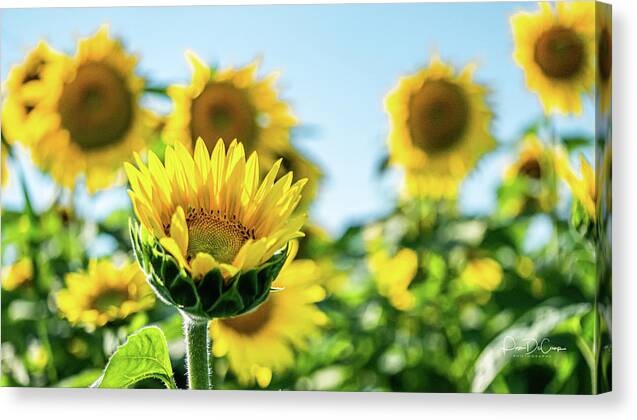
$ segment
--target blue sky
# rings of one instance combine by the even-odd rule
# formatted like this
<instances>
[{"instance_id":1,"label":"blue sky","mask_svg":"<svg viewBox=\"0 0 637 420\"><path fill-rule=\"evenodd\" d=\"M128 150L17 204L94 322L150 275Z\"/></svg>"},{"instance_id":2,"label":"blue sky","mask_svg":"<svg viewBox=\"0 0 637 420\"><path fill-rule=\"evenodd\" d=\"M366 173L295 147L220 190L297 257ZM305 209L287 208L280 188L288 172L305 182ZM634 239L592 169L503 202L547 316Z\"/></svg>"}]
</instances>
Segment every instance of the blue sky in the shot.
<instances>
[{"instance_id":1,"label":"blue sky","mask_svg":"<svg viewBox=\"0 0 637 420\"><path fill-rule=\"evenodd\" d=\"M525 90L522 71L513 63L509 16L517 11L535 9L535 3L493 3L409 4L155 7L151 8L21 9L1 11L0 75L5 78L11 65L21 61L25 53L41 39L45 39L58 49L71 52L78 37L89 35L101 24L108 23L113 34L123 39L128 49L140 56L139 72L156 83L188 82L190 74L182 53L191 48L207 61L223 66L244 64L257 57L262 57L261 75L273 70L282 71L279 85L282 97L290 103L307 130L300 130L294 140L295 145L319 163L327 176L318 199L311 211L313 218L334 233L342 231L349 223L373 218L390 208L398 194L399 178L394 172L379 180L374 172L385 152L388 120L383 110L383 98L401 76L427 64L432 53L438 52L442 58L460 66L474 60L480 64L475 78L492 89L490 100L496 115L492 131L501 144L515 140L524 126L542 112L535 95ZM463 186L460 208L467 213L482 213L492 209L494 191L504 166L511 160L510 153L503 151L484 160ZM128 205L125 192L119 191L102 195L83 205L84 211L93 215L104 215L113 207ZM589 100L581 119L560 119L557 124L562 131L593 132L591 105ZM50 182L29 170L29 182L39 191L37 203L44 206L51 193ZM12 184L3 194L4 206L15 207L21 203L16 186Z\"/></svg>"}]
</instances>

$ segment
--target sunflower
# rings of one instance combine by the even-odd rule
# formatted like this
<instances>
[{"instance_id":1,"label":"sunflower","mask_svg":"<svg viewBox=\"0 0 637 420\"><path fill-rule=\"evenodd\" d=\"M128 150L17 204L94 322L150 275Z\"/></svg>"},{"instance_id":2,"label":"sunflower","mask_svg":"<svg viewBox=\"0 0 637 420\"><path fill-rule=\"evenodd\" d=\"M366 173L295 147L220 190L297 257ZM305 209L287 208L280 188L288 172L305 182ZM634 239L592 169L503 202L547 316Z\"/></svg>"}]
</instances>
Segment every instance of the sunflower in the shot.
<instances>
[{"instance_id":1,"label":"sunflower","mask_svg":"<svg viewBox=\"0 0 637 420\"><path fill-rule=\"evenodd\" d=\"M218 267L228 278L243 270L248 270L263 264L291 240L303 236L300 229L306 218L305 214L290 216L301 199L301 191L308 180L303 179L292 184L292 172L275 181L282 160L276 161L261 183L258 157L255 151L246 161L243 144L232 141L227 150L223 139L218 141L211 156L204 141L199 138L192 156L184 144L166 147L164 164L150 151L147 166L137 156L137 168L127 163L125 167L131 186L129 193L136 216L146 230L196 279Z\"/></svg>"},{"instance_id":2,"label":"sunflower","mask_svg":"<svg viewBox=\"0 0 637 420\"><path fill-rule=\"evenodd\" d=\"M230 368L242 384L250 385L256 382L262 389L268 386L274 373L280 373L294 364L294 350L304 350L307 344L307 340L319 332L319 327L327 323L327 316L314 305L325 297L325 291L319 284L323 275L319 266L312 260L301 259L293 261L290 257L274 283L274 287L282 289L272 293L264 303L254 311L235 317L213 320L209 325L209 331L212 341L212 352L215 357L228 357Z\"/></svg>"},{"instance_id":3,"label":"sunflower","mask_svg":"<svg viewBox=\"0 0 637 420\"><path fill-rule=\"evenodd\" d=\"M597 84L600 110L604 115L610 111L612 98L612 8L608 5L596 2L596 34L597 56Z\"/></svg>"},{"instance_id":4,"label":"sunflower","mask_svg":"<svg viewBox=\"0 0 637 420\"><path fill-rule=\"evenodd\" d=\"M517 215L529 204L537 205L541 211L550 211L556 204L555 172L554 168L555 156L553 148L545 146L541 140L534 134L528 134L523 139L518 154L517 160L506 170L504 187L512 186L517 187L522 185L521 194L506 194L507 201L502 204L502 209L506 214ZM518 191L515 187L512 191ZM524 182L519 185L519 181Z\"/></svg>"},{"instance_id":5,"label":"sunflower","mask_svg":"<svg viewBox=\"0 0 637 420\"><path fill-rule=\"evenodd\" d=\"M51 90L51 79L46 76L56 62L62 59L63 55L52 49L49 45L42 41L33 49L27 53L25 60L21 64L13 66L10 70L3 89L6 96L2 108L2 131L6 139L10 144L18 140L27 144L32 142L38 131L38 123L40 115L38 106Z\"/></svg>"},{"instance_id":6,"label":"sunflower","mask_svg":"<svg viewBox=\"0 0 637 420\"><path fill-rule=\"evenodd\" d=\"M2 268L1 279L2 288L8 291L14 290L30 282L33 277L33 265L31 259L24 257L13 264Z\"/></svg>"},{"instance_id":7,"label":"sunflower","mask_svg":"<svg viewBox=\"0 0 637 420\"><path fill-rule=\"evenodd\" d=\"M155 297L137 263L128 263L121 267L117 267L107 260L101 261L91 260L88 267L88 271L68 273L65 278L66 288L59 291L56 297L57 305L62 315L75 325L81 324L90 328L100 327L110 322L123 319L131 314L151 308L155 302Z\"/></svg>"},{"instance_id":8,"label":"sunflower","mask_svg":"<svg viewBox=\"0 0 637 420\"><path fill-rule=\"evenodd\" d=\"M496 145L488 130L493 115L486 103L487 88L472 82L475 65L468 65L457 75L452 67L434 56L428 67L400 79L397 86L385 97L385 108L390 118L390 132L388 140L391 162L403 166L406 171L406 190L409 195L433 198L456 198L459 182L475 164L482 154L492 149Z\"/></svg>"},{"instance_id":9,"label":"sunflower","mask_svg":"<svg viewBox=\"0 0 637 420\"><path fill-rule=\"evenodd\" d=\"M595 6L593 2L558 2L554 9L547 3L542 2L537 13L520 12L511 18L511 23L515 46L513 57L516 63L524 70L527 88L538 95L546 114L555 112L580 114L582 109L581 94L590 92L593 88L595 68L594 40L595 36Z\"/></svg>"},{"instance_id":10,"label":"sunflower","mask_svg":"<svg viewBox=\"0 0 637 420\"><path fill-rule=\"evenodd\" d=\"M535 180L540 180L544 177L546 177L552 166L552 160L550 160L548 155L550 152L535 135L529 134L523 138L521 147L519 151L517 160L506 170L505 178L523 177Z\"/></svg>"},{"instance_id":11,"label":"sunflower","mask_svg":"<svg viewBox=\"0 0 637 420\"><path fill-rule=\"evenodd\" d=\"M117 181L121 164L135 152L144 149L156 120L151 113L139 106L140 97L143 92L144 81L133 73L137 59L125 52L119 42L110 38L106 27L102 27L92 37L80 40L74 57L59 60L43 78L46 82L47 90L45 99L37 106L42 115L38 122L39 135L30 145L34 162L43 169L49 172L55 180L72 189L79 174L85 174L87 189L91 192L108 187Z\"/></svg>"},{"instance_id":12,"label":"sunflower","mask_svg":"<svg viewBox=\"0 0 637 420\"><path fill-rule=\"evenodd\" d=\"M237 69L231 68L218 71L210 68L190 50L185 54L192 70L192 79L189 86L169 86L168 95L172 98L174 108L166 123L163 135L167 142L182 142L189 150L193 149L197 139L202 138L209 149L213 148L219 138L225 139L227 147L233 139L241 140L248 153L257 152L261 160L268 168L275 159L278 151L285 149L289 144L290 130L297 122L288 105L280 100L273 86L279 74L272 74L259 80L256 76L258 61Z\"/></svg>"},{"instance_id":13,"label":"sunflower","mask_svg":"<svg viewBox=\"0 0 637 420\"><path fill-rule=\"evenodd\" d=\"M399 251L392 257L384 250L377 251L368 257L368 266L373 276L380 294L388 298L392 306L400 310L407 310L412 308L415 302L415 298L408 288L416 274L418 265L418 259L415 251L408 248L404 248Z\"/></svg>"},{"instance_id":14,"label":"sunflower","mask_svg":"<svg viewBox=\"0 0 637 420\"><path fill-rule=\"evenodd\" d=\"M460 276L461 280L467 284L479 287L487 291L492 291L498 288L503 279L503 271L501 266L498 262L491 258L474 258L468 262Z\"/></svg>"},{"instance_id":15,"label":"sunflower","mask_svg":"<svg viewBox=\"0 0 637 420\"><path fill-rule=\"evenodd\" d=\"M584 208L591 219L595 219L597 212L597 199L595 171L583 155L579 155L581 176L579 176L570 164L568 156L564 150L557 154L556 165L556 169L557 173L568 185L574 197Z\"/></svg>"}]
</instances>

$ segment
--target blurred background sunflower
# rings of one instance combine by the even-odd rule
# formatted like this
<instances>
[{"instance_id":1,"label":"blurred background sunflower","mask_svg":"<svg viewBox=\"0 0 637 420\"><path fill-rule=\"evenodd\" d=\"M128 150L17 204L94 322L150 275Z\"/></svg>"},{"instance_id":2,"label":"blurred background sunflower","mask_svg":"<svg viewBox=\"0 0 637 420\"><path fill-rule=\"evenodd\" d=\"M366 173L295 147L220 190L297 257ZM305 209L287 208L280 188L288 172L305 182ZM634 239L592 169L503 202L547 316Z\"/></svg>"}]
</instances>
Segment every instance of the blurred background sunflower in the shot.
<instances>
[{"instance_id":1,"label":"blurred background sunflower","mask_svg":"<svg viewBox=\"0 0 637 420\"><path fill-rule=\"evenodd\" d=\"M581 94L591 93L595 78L594 71L597 58L595 54L595 2L557 2L554 7L545 2L540 2L538 12L521 12L511 17L511 23L515 46L513 57L515 61L525 72L526 87L537 94L546 113L580 114L582 110Z\"/></svg>"},{"instance_id":2,"label":"blurred background sunflower","mask_svg":"<svg viewBox=\"0 0 637 420\"><path fill-rule=\"evenodd\" d=\"M173 102L173 110L167 119L164 131L164 138L168 143L181 142L192 151L197 138L202 138L211 150L219 139L224 139L228 146L232 140L236 139L242 142L248 154L256 151L265 167L270 167L279 155L289 148L290 129L298 123L288 104L280 100L274 86L278 73L272 73L260 79L257 75L259 62L255 61L243 67L222 69L212 69L207 65L193 52L188 52L186 56L192 71L191 83L186 86L173 85L168 88L168 93Z\"/></svg>"},{"instance_id":3,"label":"blurred background sunflower","mask_svg":"<svg viewBox=\"0 0 637 420\"><path fill-rule=\"evenodd\" d=\"M45 41L40 41L35 48L28 52L23 62L12 67L4 84L3 89L5 96L2 106L2 132L6 141L13 143L18 140L28 145L37 139L38 133L41 129L38 124L43 116L42 111L38 105L50 94L55 79L47 76L58 62L63 59L63 55L54 50Z\"/></svg>"},{"instance_id":4,"label":"blurred background sunflower","mask_svg":"<svg viewBox=\"0 0 637 420\"><path fill-rule=\"evenodd\" d=\"M595 20L596 26L597 78L597 93L600 109L603 114L609 113L611 105L612 93L612 14L610 8L596 2L596 16Z\"/></svg>"},{"instance_id":5,"label":"blurred background sunflower","mask_svg":"<svg viewBox=\"0 0 637 420\"><path fill-rule=\"evenodd\" d=\"M73 189L79 175L85 175L86 188L91 192L111 186L120 176L122 163L134 153L145 148L155 122L152 112L140 107L139 101L145 82L134 73L137 59L125 52L120 42L109 37L108 28L104 26L92 36L78 41L76 56L59 58L41 75L43 91L41 99L36 106L38 118L33 129L36 133L28 143L33 161L63 186Z\"/></svg>"},{"instance_id":6,"label":"blurred background sunflower","mask_svg":"<svg viewBox=\"0 0 637 420\"><path fill-rule=\"evenodd\" d=\"M121 266L115 266L111 260L90 260L87 271L68 273L65 277L65 288L59 291L56 296L56 302L61 315L68 320L71 324L83 326L90 330L100 327L117 320L123 320L132 314L152 308L155 303L155 296L147 282L143 273L136 262L128 263Z\"/></svg>"},{"instance_id":7,"label":"blurred background sunflower","mask_svg":"<svg viewBox=\"0 0 637 420\"><path fill-rule=\"evenodd\" d=\"M215 357L227 357L230 369L242 385L252 385L256 382L262 389L269 385L273 374L279 374L295 364L294 350L305 350L309 339L318 335L321 326L326 325L327 317L315 304L325 298L325 291L319 284L323 275L319 267L314 261L305 259L292 260L292 255L272 286L281 290L272 292L266 302L252 312L234 318L216 319L210 323L209 330L212 341L212 352Z\"/></svg>"},{"instance_id":8,"label":"blurred background sunflower","mask_svg":"<svg viewBox=\"0 0 637 420\"><path fill-rule=\"evenodd\" d=\"M453 67L434 55L428 67L420 70L414 74L400 78L398 85L385 97L385 107L390 119L390 130L388 141L391 162L402 166L406 173L406 190L409 195L436 199L457 197L459 183L485 152L495 148L495 142L490 133L492 113L486 102L487 88L473 82L474 65L468 65L457 74Z\"/></svg>"}]
</instances>

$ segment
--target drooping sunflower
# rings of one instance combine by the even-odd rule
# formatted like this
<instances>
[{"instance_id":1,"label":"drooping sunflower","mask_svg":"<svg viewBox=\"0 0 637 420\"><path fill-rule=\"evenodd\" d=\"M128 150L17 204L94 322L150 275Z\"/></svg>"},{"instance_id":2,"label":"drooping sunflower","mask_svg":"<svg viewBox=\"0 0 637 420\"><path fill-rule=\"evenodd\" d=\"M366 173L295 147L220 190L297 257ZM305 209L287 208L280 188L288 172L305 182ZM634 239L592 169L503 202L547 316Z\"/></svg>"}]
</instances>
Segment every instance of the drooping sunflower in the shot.
<instances>
[{"instance_id":1,"label":"drooping sunflower","mask_svg":"<svg viewBox=\"0 0 637 420\"><path fill-rule=\"evenodd\" d=\"M307 217L303 214L291 216L301 198L301 191L308 180L302 179L293 184L291 172L275 181L282 161L277 161L261 182L258 155L254 151L247 160L242 144L233 141L227 149L223 140L218 141L211 156L204 141L199 138L194 149L194 158L183 143L166 147L164 165L155 154L150 151L147 166L137 156L137 168L127 163L125 167L131 186L129 193L137 217L143 226L179 263L196 280L216 267L228 278L243 270L249 270L267 261L291 240L303 236L300 229Z\"/></svg>"},{"instance_id":2,"label":"drooping sunflower","mask_svg":"<svg viewBox=\"0 0 637 420\"><path fill-rule=\"evenodd\" d=\"M267 300L255 310L236 317L213 320L209 326L209 332L212 339L212 352L215 357L228 357L230 368L241 384L250 385L256 383L263 388L268 386L274 373L280 373L294 364L294 350L301 350L306 347L308 339L317 334L322 326L327 322L327 316L314 304L324 299L325 291L320 285L322 274L320 267L312 260L306 259L293 261L289 257L274 284L280 291L271 293Z\"/></svg>"},{"instance_id":3,"label":"drooping sunflower","mask_svg":"<svg viewBox=\"0 0 637 420\"><path fill-rule=\"evenodd\" d=\"M486 102L487 88L472 81L475 65L469 65L457 74L453 67L441 61L439 57L434 56L428 67L400 79L397 86L385 97L385 108L390 118L390 132L388 140L391 162L404 167L406 174L406 191L409 195L435 198L456 198L459 183L474 166L480 157L496 145L490 133L492 114Z\"/></svg>"},{"instance_id":4,"label":"drooping sunflower","mask_svg":"<svg viewBox=\"0 0 637 420\"><path fill-rule=\"evenodd\" d=\"M606 115L611 109L612 91L612 13L610 5L595 2L596 8L596 29L597 61L597 85L600 111Z\"/></svg>"},{"instance_id":5,"label":"drooping sunflower","mask_svg":"<svg viewBox=\"0 0 637 420\"><path fill-rule=\"evenodd\" d=\"M541 2L538 11L533 13L521 12L511 17L511 23L515 46L513 57L516 63L524 70L527 88L537 94L546 114L557 112L565 114L581 114L582 106L581 95L592 91L595 75L595 2L558 2L553 9L548 3Z\"/></svg>"},{"instance_id":6,"label":"drooping sunflower","mask_svg":"<svg viewBox=\"0 0 637 420\"><path fill-rule=\"evenodd\" d=\"M151 308L155 302L155 297L137 263L128 263L120 267L115 266L111 261L105 260L101 261L91 260L87 271L68 273L65 278L66 288L62 289L56 296L57 306L62 316L68 319L71 324L84 326L90 328L101 327L112 321L123 319L134 313Z\"/></svg>"},{"instance_id":7,"label":"drooping sunflower","mask_svg":"<svg viewBox=\"0 0 637 420\"><path fill-rule=\"evenodd\" d=\"M202 138L211 150L220 138L226 141L227 147L234 138L240 140L248 153L257 152L262 162L268 167L276 160L279 151L289 146L290 129L298 123L287 103L280 100L274 86L278 74L274 73L264 78L257 78L258 61L244 67L219 70L212 69L190 50L185 54L192 70L192 80L188 86L170 86L167 91L173 102L174 108L166 123L163 135L167 142L181 142L192 151L198 138Z\"/></svg>"},{"instance_id":8,"label":"drooping sunflower","mask_svg":"<svg viewBox=\"0 0 637 420\"><path fill-rule=\"evenodd\" d=\"M123 161L127 160L134 152L144 150L156 120L151 112L140 107L140 99L145 82L134 73L137 58L125 52L120 42L109 37L107 27L102 27L93 36L80 40L74 57L59 60L43 78L46 82L47 90L45 98L38 107L43 117L37 122L39 134L30 145L34 162L44 170L48 171L55 180L64 186L73 188L79 175L85 174L87 189L91 192L108 187L117 181Z\"/></svg>"},{"instance_id":9,"label":"drooping sunflower","mask_svg":"<svg viewBox=\"0 0 637 420\"><path fill-rule=\"evenodd\" d=\"M2 268L1 281L2 288L8 291L14 290L26 284L32 280L33 276L33 265L30 258L23 257L13 264Z\"/></svg>"},{"instance_id":10,"label":"drooping sunflower","mask_svg":"<svg viewBox=\"0 0 637 420\"><path fill-rule=\"evenodd\" d=\"M580 175L573 169L569 161L568 155L564 150L557 154L556 163L556 169L557 173L568 185L574 197L584 208L589 217L594 220L597 213L597 202L596 181L595 172L584 156L580 154L579 158L580 162Z\"/></svg>"},{"instance_id":11,"label":"drooping sunflower","mask_svg":"<svg viewBox=\"0 0 637 420\"><path fill-rule=\"evenodd\" d=\"M415 301L415 297L408 289L409 286L416 274L418 265L418 259L415 251L408 248L404 248L397 252L395 256L390 256L386 250L381 250L374 253L368 257L368 266L373 276L380 294L388 298L390 303L396 308L400 310L407 310L413 307Z\"/></svg>"},{"instance_id":12,"label":"drooping sunflower","mask_svg":"<svg viewBox=\"0 0 637 420\"><path fill-rule=\"evenodd\" d=\"M36 47L27 53L24 62L11 68L3 88L5 97L2 107L2 131L7 141L11 143L18 140L26 144L31 143L37 136L40 128L38 124L40 114L37 106L50 94L52 79L45 76L54 67L55 63L63 59L63 55L55 51L46 43L41 41Z\"/></svg>"}]
</instances>

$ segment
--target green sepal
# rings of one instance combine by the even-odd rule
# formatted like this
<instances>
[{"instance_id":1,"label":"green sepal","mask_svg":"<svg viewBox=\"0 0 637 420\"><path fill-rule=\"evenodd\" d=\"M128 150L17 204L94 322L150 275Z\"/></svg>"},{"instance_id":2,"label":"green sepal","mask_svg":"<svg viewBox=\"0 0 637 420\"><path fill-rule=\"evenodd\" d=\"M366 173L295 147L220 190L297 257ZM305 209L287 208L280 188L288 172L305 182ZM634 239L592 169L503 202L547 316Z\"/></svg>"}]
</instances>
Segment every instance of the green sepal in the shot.
<instances>
[{"instance_id":1,"label":"green sepal","mask_svg":"<svg viewBox=\"0 0 637 420\"><path fill-rule=\"evenodd\" d=\"M148 282L155 293L164 303L174 306L194 319L210 319L237 316L255 309L267 299L274 281L285 263L287 252L287 248L276 254L269 260L256 268L239 272L230 279L225 279L218 268L213 269L200 279L194 281L172 255L165 250L160 242L145 232L141 225L131 220L129 227L131 240L136 258L146 276Z\"/></svg>"}]
</instances>

